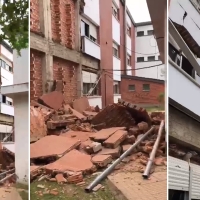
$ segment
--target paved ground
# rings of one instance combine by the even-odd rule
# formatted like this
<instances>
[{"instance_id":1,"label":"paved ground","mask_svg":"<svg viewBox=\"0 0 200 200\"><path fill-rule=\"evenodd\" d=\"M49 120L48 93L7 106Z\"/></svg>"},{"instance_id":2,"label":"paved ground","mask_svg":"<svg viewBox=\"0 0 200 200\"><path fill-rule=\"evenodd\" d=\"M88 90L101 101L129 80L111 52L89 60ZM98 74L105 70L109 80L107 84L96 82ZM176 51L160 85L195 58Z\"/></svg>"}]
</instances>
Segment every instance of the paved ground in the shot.
<instances>
[{"instance_id":1,"label":"paved ground","mask_svg":"<svg viewBox=\"0 0 200 200\"><path fill-rule=\"evenodd\" d=\"M7 188L9 189L5 188L0 188L0 200L22 200L17 190L15 189L17 188Z\"/></svg>"},{"instance_id":2,"label":"paved ground","mask_svg":"<svg viewBox=\"0 0 200 200\"><path fill-rule=\"evenodd\" d=\"M163 172L154 172L149 180L143 180L142 175L141 173L132 172L122 172L112 175L108 177L111 182L117 189L121 191L124 196L129 200L166 200L167 198L167 172L165 171Z\"/></svg>"}]
</instances>

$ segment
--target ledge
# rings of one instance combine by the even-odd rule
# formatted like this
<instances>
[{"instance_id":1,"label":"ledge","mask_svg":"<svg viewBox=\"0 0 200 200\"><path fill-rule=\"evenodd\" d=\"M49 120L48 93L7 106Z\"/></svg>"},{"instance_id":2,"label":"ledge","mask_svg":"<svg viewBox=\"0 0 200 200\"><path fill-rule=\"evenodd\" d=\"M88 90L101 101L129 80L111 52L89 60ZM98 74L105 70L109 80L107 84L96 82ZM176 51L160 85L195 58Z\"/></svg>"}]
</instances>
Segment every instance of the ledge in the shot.
<instances>
[{"instance_id":1,"label":"ledge","mask_svg":"<svg viewBox=\"0 0 200 200\"><path fill-rule=\"evenodd\" d=\"M27 94L28 96L29 88L29 84L27 83L20 83L22 84L17 84L6 86L1 87L1 94L5 95L11 98L13 98L13 97L18 95Z\"/></svg>"}]
</instances>

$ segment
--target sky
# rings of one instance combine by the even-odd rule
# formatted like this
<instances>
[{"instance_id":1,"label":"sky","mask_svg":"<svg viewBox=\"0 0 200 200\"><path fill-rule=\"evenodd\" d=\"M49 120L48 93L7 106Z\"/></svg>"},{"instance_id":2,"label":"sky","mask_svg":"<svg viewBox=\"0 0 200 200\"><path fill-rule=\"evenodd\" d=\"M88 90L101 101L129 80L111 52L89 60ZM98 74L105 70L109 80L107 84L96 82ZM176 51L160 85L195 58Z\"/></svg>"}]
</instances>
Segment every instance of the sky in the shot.
<instances>
[{"instance_id":1,"label":"sky","mask_svg":"<svg viewBox=\"0 0 200 200\"><path fill-rule=\"evenodd\" d=\"M136 23L147 21L151 21L147 5L146 0L127 0L127 6L133 18Z\"/></svg>"}]
</instances>

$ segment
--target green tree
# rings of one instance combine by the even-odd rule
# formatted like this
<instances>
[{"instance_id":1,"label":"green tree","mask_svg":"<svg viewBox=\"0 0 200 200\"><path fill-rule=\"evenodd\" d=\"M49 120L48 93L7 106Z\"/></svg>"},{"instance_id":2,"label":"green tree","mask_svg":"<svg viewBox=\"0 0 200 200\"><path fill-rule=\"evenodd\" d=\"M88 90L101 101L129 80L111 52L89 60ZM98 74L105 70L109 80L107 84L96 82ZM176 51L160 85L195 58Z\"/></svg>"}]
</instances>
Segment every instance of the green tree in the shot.
<instances>
[{"instance_id":1,"label":"green tree","mask_svg":"<svg viewBox=\"0 0 200 200\"><path fill-rule=\"evenodd\" d=\"M4 2L0 9L0 28L2 33L0 33L0 42L4 41L2 40L7 40L10 44L12 48L16 50L20 55L20 50L28 47L29 37L29 10L28 12L29 5L29 1L27 0L4 0Z\"/></svg>"}]
</instances>

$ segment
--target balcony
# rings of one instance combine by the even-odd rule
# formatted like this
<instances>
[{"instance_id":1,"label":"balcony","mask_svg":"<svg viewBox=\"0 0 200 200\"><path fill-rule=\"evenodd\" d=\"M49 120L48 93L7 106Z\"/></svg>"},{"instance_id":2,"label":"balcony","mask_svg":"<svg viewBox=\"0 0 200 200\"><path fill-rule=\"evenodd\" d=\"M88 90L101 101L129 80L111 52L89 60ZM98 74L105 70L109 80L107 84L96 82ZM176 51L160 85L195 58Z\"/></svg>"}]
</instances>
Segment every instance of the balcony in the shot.
<instances>
[{"instance_id":1,"label":"balcony","mask_svg":"<svg viewBox=\"0 0 200 200\"><path fill-rule=\"evenodd\" d=\"M118 20L112 15L112 36L114 41L119 45L120 45L120 24Z\"/></svg>"},{"instance_id":2,"label":"balcony","mask_svg":"<svg viewBox=\"0 0 200 200\"><path fill-rule=\"evenodd\" d=\"M199 104L200 94L200 85L190 76L175 63L173 61L169 60L168 78L169 82L169 97L173 100L187 109L193 113L198 116L200 116Z\"/></svg>"},{"instance_id":3,"label":"balcony","mask_svg":"<svg viewBox=\"0 0 200 200\"><path fill-rule=\"evenodd\" d=\"M10 115L10 116L14 116L14 107L13 106L2 103L0 103L0 110L1 108L0 112L3 114Z\"/></svg>"},{"instance_id":4,"label":"balcony","mask_svg":"<svg viewBox=\"0 0 200 200\"><path fill-rule=\"evenodd\" d=\"M96 43L91 40L85 36L82 36L82 50L84 53L89 55L99 60L101 59L100 46Z\"/></svg>"},{"instance_id":5,"label":"balcony","mask_svg":"<svg viewBox=\"0 0 200 200\"><path fill-rule=\"evenodd\" d=\"M121 70L121 60L114 56L113 57L113 71L114 69L113 74L113 79L116 81L121 81L121 71L114 71L117 70Z\"/></svg>"}]
</instances>

